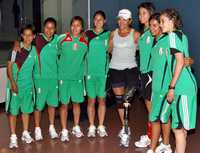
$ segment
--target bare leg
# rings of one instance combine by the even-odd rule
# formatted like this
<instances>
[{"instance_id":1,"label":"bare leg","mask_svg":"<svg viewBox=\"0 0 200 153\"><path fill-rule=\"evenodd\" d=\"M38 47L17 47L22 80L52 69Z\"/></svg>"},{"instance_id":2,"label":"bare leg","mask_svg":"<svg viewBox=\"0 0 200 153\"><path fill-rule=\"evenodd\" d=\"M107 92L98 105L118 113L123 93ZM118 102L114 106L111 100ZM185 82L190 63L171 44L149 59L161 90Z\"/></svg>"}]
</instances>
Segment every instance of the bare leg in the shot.
<instances>
[{"instance_id":1,"label":"bare leg","mask_svg":"<svg viewBox=\"0 0 200 153\"><path fill-rule=\"evenodd\" d=\"M49 121L50 125L54 125L55 117L55 108L50 106L48 106L48 113Z\"/></svg>"},{"instance_id":2,"label":"bare leg","mask_svg":"<svg viewBox=\"0 0 200 153\"><path fill-rule=\"evenodd\" d=\"M16 134L16 122L17 116L11 115L9 115L9 119L11 131L11 134Z\"/></svg>"},{"instance_id":3,"label":"bare leg","mask_svg":"<svg viewBox=\"0 0 200 153\"><path fill-rule=\"evenodd\" d=\"M99 104L98 108L98 112L99 124L100 126L104 124L105 117L106 111L106 105L105 98L99 98L98 100Z\"/></svg>"},{"instance_id":4,"label":"bare leg","mask_svg":"<svg viewBox=\"0 0 200 153\"><path fill-rule=\"evenodd\" d=\"M88 101L87 110L90 127L92 125L94 125L95 115L95 101L97 100L94 99L90 99L89 97Z\"/></svg>"},{"instance_id":5,"label":"bare leg","mask_svg":"<svg viewBox=\"0 0 200 153\"><path fill-rule=\"evenodd\" d=\"M152 122L152 136L150 148L151 148L154 152L157 146L158 141L160 136L161 127L160 126L160 122Z\"/></svg>"},{"instance_id":6,"label":"bare leg","mask_svg":"<svg viewBox=\"0 0 200 153\"><path fill-rule=\"evenodd\" d=\"M186 148L186 144L187 132L186 130L182 128L183 129L173 129L174 135L175 133L176 145L176 151L174 152L179 153L185 153Z\"/></svg>"},{"instance_id":7,"label":"bare leg","mask_svg":"<svg viewBox=\"0 0 200 153\"><path fill-rule=\"evenodd\" d=\"M24 132L25 130L28 131L29 125L29 114L22 114L22 119Z\"/></svg>"},{"instance_id":8,"label":"bare leg","mask_svg":"<svg viewBox=\"0 0 200 153\"><path fill-rule=\"evenodd\" d=\"M67 129L67 124L68 110L68 105L66 105L62 104L60 108L60 116L62 129Z\"/></svg>"},{"instance_id":9,"label":"bare leg","mask_svg":"<svg viewBox=\"0 0 200 153\"><path fill-rule=\"evenodd\" d=\"M79 125L80 117L81 110L80 109L80 104L78 103L73 103L73 107L74 121L74 126L75 126Z\"/></svg>"}]
</instances>

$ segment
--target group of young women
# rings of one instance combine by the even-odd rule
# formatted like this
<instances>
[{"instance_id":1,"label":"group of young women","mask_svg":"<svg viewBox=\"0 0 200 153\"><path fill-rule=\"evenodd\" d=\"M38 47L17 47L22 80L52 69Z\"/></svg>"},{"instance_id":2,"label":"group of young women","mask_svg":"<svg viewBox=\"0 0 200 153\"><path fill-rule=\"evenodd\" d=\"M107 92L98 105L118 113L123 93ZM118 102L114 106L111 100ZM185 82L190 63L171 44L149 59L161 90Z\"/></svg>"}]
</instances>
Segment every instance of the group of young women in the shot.
<instances>
[{"instance_id":1,"label":"group of young women","mask_svg":"<svg viewBox=\"0 0 200 153\"><path fill-rule=\"evenodd\" d=\"M8 84L6 109L9 113L9 117L11 132L9 148L13 148L18 147L16 132L16 118L19 113L22 115L23 127L24 130L21 139L27 143L31 143L33 139L28 131L29 125L29 114L34 111L35 125L35 141L43 140L42 131L40 127L41 112L48 104L49 132L51 139L59 138L54 125L55 117L55 109L60 104L60 115L62 131L60 137L61 141L69 141L69 133L67 124L68 108L68 104L72 101L73 105L74 125L72 129L72 134L79 138L84 136L79 124L80 114L81 113L80 104L84 102L84 96L87 95L87 108L89 123L87 137L95 137L97 132L100 137L108 136L104 123L106 111L106 83L108 76L113 91L122 127L118 135L122 139L125 133L124 122L124 97L127 88L133 88L138 89L141 83L143 90L143 96L149 115L149 119L147 135L141 136L140 140L134 143L138 147L151 147L146 153L159 153L163 152L168 153L172 152L169 142L170 131L172 127L176 140L176 153L185 153L187 130L195 128L196 114L196 82L187 61L189 56L187 38L181 30L181 22L180 17L177 11L173 9L167 9L159 13L155 13L155 8L152 3L144 2L138 7L139 19L143 29L139 32L131 27L132 21L132 13L127 9L123 9L119 11L117 18L118 28L111 32L103 28L106 22L106 14L102 11L98 11L93 15L94 28L84 32L84 25L83 20L79 15L72 18L70 26L70 32L60 35L56 35L56 21L52 18L47 18L44 23L43 33L35 35L32 26L26 25L21 31L22 42L16 42L8 60L8 64L7 68L9 81ZM97 99L98 101L98 127L95 126L95 105ZM138 63L136 59L136 51L139 47L140 59L139 65L141 76L138 69ZM157 148L159 137L162 142ZM162 124L162 139L160 136L161 126ZM109 62L109 53L112 59ZM129 128L128 135L132 134Z\"/></svg>"}]
</instances>

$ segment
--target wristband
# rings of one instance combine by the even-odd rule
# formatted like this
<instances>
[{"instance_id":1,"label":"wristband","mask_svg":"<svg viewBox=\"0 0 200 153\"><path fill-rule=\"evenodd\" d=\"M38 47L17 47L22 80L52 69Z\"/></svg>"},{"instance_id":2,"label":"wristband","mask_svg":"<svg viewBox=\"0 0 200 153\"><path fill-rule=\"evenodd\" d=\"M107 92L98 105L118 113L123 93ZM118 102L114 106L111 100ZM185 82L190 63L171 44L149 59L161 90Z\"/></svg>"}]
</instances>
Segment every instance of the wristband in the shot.
<instances>
[{"instance_id":1,"label":"wristband","mask_svg":"<svg viewBox=\"0 0 200 153\"><path fill-rule=\"evenodd\" d=\"M173 89L174 91L175 87L176 86L169 86L169 89Z\"/></svg>"}]
</instances>

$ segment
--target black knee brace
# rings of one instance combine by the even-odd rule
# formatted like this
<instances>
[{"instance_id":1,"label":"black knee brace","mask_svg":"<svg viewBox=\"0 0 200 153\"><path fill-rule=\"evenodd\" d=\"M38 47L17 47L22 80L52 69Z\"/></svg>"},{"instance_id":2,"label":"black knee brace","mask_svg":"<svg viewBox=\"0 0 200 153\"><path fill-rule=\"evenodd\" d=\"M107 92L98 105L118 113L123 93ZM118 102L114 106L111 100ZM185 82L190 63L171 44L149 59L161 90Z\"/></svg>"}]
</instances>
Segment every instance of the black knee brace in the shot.
<instances>
[{"instance_id":1,"label":"black knee brace","mask_svg":"<svg viewBox=\"0 0 200 153\"><path fill-rule=\"evenodd\" d=\"M124 95L115 95L115 99L117 104L117 108L119 109L123 109L124 107L123 102L124 104Z\"/></svg>"}]
</instances>

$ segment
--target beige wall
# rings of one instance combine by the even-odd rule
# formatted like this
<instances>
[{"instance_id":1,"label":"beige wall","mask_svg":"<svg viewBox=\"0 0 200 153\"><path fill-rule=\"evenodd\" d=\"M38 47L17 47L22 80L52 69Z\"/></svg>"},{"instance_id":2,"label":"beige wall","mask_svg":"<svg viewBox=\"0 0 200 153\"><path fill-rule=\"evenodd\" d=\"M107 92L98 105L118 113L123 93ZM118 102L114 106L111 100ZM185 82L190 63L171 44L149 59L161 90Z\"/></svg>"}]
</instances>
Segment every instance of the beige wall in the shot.
<instances>
[{"instance_id":1,"label":"beige wall","mask_svg":"<svg viewBox=\"0 0 200 153\"><path fill-rule=\"evenodd\" d=\"M87 0L42 0L42 21L42 23L45 19L46 18L50 16L54 17L58 22L58 33L63 33L69 30L71 17L72 18L75 15L79 15L83 17L85 21L86 24L87 22Z\"/></svg>"}]
</instances>

